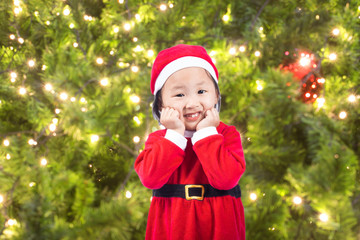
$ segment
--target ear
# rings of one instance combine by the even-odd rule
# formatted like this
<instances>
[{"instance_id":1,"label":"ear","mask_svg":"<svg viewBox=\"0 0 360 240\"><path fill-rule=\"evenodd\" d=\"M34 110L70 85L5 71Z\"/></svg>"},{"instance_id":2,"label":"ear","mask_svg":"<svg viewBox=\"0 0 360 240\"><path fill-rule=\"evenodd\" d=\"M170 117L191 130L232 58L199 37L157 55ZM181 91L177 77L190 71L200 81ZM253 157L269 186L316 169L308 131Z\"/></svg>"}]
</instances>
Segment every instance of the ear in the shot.
<instances>
[{"instance_id":1,"label":"ear","mask_svg":"<svg viewBox=\"0 0 360 240\"><path fill-rule=\"evenodd\" d=\"M217 104L219 102L220 98L219 92L216 90L216 95L215 104Z\"/></svg>"},{"instance_id":2,"label":"ear","mask_svg":"<svg viewBox=\"0 0 360 240\"><path fill-rule=\"evenodd\" d=\"M221 95L218 93L217 92L216 102L214 106L215 110L216 108L218 112L220 112L221 104Z\"/></svg>"}]
</instances>

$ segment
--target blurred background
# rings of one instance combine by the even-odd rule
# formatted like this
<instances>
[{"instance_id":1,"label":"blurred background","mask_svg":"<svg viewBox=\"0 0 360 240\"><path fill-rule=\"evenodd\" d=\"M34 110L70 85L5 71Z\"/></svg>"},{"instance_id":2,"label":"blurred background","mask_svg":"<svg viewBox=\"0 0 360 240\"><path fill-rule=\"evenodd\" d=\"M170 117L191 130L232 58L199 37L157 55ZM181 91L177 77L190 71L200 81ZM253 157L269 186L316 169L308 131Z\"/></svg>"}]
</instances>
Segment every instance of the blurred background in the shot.
<instances>
[{"instance_id":1,"label":"blurred background","mask_svg":"<svg viewBox=\"0 0 360 240\"><path fill-rule=\"evenodd\" d=\"M235 126L241 134L248 168L240 180L246 220L247 239L342 239L360 239L360 107L360 1L324 0L183 0L179 1L131 0L1 0L0 6L0 239L144 239L148 211L152 193L142 185L133 169L134 160L143 148L148 134L160 128L151 113L150 75L152 63L160 50L181 43L202 45L207 49L219 71L219 84L222 97L221 121Z\"/></svg>"}]
</instances>

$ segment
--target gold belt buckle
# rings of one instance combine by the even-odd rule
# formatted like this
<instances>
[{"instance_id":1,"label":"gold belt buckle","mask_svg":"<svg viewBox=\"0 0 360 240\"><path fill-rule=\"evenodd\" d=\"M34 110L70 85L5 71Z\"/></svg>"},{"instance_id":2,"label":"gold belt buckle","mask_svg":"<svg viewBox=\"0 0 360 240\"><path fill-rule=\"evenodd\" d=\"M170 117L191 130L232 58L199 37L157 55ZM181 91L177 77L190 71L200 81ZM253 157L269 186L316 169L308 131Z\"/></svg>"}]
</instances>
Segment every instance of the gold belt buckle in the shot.
<instances>
[{"instance_id":1,"label":"gold belt buckle","mask_svg":"<svg viewBox=\"0 0 360 240\"><path fill-rule=\"evenodd\" d=\"M204 198L204 196L205 190L203 185L185 185L185 196L186 200L191 200L195 199L196 200L201 200L201 202ZM202 191L201 196L189 196L189 188L201 188Z\"/></svg>"}]
</instances>

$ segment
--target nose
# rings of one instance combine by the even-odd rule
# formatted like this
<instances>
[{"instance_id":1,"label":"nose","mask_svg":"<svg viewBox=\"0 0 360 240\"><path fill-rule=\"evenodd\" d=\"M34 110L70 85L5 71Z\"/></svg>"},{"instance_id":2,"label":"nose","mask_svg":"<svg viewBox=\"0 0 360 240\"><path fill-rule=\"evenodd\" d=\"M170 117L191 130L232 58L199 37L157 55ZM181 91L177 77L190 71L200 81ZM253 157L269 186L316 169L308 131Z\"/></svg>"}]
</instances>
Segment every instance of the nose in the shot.
<instances>
[{"instance_id":1,"label":"nose","mask_svg":"<svg viewBox=\"0 0 360 240\"><path fill-rule=\"evenodd\" d=\"M190 95L186 102L185 107L185 108L189 109L193 109L199 107L200 103L200 102L196 96L191 96L190 98Z\"/></svg>"}]
</instances>

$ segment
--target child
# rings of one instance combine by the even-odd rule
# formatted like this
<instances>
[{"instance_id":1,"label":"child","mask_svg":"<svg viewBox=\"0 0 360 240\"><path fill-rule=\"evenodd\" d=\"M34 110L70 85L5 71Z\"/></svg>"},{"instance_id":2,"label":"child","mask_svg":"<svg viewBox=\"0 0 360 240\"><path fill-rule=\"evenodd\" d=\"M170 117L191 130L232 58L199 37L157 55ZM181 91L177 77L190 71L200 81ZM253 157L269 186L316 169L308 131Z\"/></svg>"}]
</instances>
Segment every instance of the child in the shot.
<instances>
[{"instance_id":1,"label":"child","mask_svg":"<svg viewBox=\"0 0 360 240\"><path fill-rule=\"evenodd\" d=\"M144 186L153 190L153 196L149 212L146 234L146 239L158 239L225 240L245 239L244 209L241 200L241 193L238 182L245 169L245 163L240 135L233 126L228 126L219 121L220 95L218 87L218 71L204 48L200 46L194 46L181 44L164 50L159 53L153 65L151 80L151 90L155 97L153 105L153 115L166 128L150 134L145 144L145 148L138 157L135 163L135 169Z\"/></svg>"}]
</instances>

